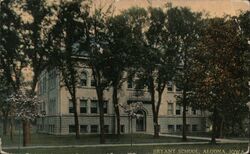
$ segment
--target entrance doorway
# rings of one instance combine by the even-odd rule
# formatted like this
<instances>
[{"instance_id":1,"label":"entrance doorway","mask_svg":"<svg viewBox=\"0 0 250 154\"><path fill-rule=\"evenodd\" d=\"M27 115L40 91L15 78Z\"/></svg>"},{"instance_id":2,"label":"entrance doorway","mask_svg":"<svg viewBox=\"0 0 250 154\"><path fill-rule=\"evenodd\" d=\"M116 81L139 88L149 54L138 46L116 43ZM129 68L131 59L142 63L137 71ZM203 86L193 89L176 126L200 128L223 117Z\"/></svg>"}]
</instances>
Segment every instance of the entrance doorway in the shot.
<instances>
[{"instance_id":1,"label":"entrance doorway","mask_svg":"<svg viewBox=\"0 0 250 154\"><path fill-rule=\"evenodd\" d=\"M146 114L144 110L139 110L135 113L138 115L136 121L136 131L146 131Z\"/></svg>"}]
</instances>

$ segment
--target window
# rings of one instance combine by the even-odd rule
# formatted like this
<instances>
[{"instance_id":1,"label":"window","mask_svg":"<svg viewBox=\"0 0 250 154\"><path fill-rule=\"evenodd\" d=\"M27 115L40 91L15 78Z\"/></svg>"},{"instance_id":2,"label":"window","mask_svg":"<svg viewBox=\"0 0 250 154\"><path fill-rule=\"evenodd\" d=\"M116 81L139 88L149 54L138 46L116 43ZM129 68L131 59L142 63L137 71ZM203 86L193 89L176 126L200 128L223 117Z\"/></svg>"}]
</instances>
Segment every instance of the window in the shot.
<instances>
[{"instance_id":1,"label":"window","mask_svg":"<svg viewBox=\"0 0 250 154\"><path fill-rule=\"evenodd\" d=\"M173 85L171 81L168 81L167 86L167 90L169 91L173 91Z\"/></svg>"},{"instance_id":2,"label":"window","mask_svg":"<svg viewBox=\"0 0 250 154\"><path fill-rule=\"evenodd\" d=\"M104 125L104 133L109 133L109 125Z\"/></svg>"},{"instance_id":3,"label":"window","mask_svg":"<svg viewBox=\"0 0 250 154\"><path fill-rule=\"evenodd\" d=\"M44 86L43 93L46 93L47 87L46 77L43 78L44 81L43 82Z\"/></svg>"},{"instance_id":4,"label":"window","mask_svg":"<svg viewBox=\"0 0 250 154\"><path fill-rule=\"evenodd\" d=\"M181 107L178 105L176 105L176 115L181 115Z\"/></svg>"},{"instance_id":5,"label":"window","mask_svg":"<svg viewBox=\"0 0 250 154\"><path fill-rule=\"evenodd\" d=\"M74 133L75 131L75 125L69 125L69 133Z\"/></svg>"},{"instance_id":6,"label":"window","mask_svg":"<svg viewBox=\"0 0 250 154\"><path fill-rule=\"evenodd\" d=\"M168 125L168 132L174 132L174 125Z\"/></svg>"},{"instance_id":7,"label":"window","mask_svg":"<svg viewBox=\"0 0 250 154\"><path fill-rule=\"evenodd\" d=\"M55 114L56 112L56 99L55 98L51 98L50 97L48 106L49 112L49 114Z\"/></svg>"},{"instance_id":8,"label":"window","mask_svg":"<svg viewBox=\"0 0 250 154\"><path fill-rule=\"evenodd\" d=\"M87 76L86 72L82 72L80 80L80 86L87 86Z\"/></svg>"},{"instance_id":9,"label":"window","mask_svg":"<svg viewBox=\"0 0 250 154\"><path fill-rule=\"evenodd\" d=\"M88 133L88 125L80 125L80 132L83 133Z\"/></svg>"},{"instance_id":10,"label":"window","mask_svg":"<svg viewBox=\"0 0 250 154\"><path fill-rule=\"evenodd\" d=\"M190 124L187 124L186 127L186 131L189 132L190 132Z\"/></svg>"},{"instance_id":11,"label":"window","mask_svg":"<svg viewBox=\"0 0 250 154\"><path fill-rule=\"evenodd\" d=\"M186 113L187 115L190 114L188 105L186 108ZM184 110L183 109L183 111L184 111Z\"/></svg>"},{"instance_id":12,"label":"window","mask_svg":"<svg viewBox=\"0 0 250 154\"><path fill-rule=\"evenodd\" d=\"M125 131L125 126L124 125L120 125L120 129L121 133L124 133Z\"/></svg>"},{"instance_id":13,"label":"window","mask_svg":"<svg viewBox=\"0 0 250 154\"><path fill-rule=\"evenodd\" d=\"M49 131L50 133L54 133L55 131L55 125L49 125Z\"/></svg>"},{"instance_id":14,"label":"window","mask_svg":"<svg viewBox=\"0 0 250 154\"><path fill-rule=\"evenodd\" d=\"M182 125L176 125L176 131L182 131Z\"/></svg>"},{"instance_id":15,"label":"window","mask_svg":"<svg viewBox=\"0 0 250 154\"><path fill-rule=\"evenodd\" d=\"M173 103L168 103L168 115L173 115Z\"/></svg>"},{"instance_id":16,"label":"window","mask_svg":"<svg viewBox=\"0 0 250 154\"><path fill-rule=\"evenodd\" d=\"M197 131L197 125L192 125L192 131Z\"/></svg>"},{"instance_id":17,"label":"window","mask_svg":"<svg viewBox=\"0 0 250 154\"><path fill-rule=\"evenodd\" d=\"M87 100L80 100L80 113L87 113Z\"/></svg>"},{"instance_id":18,"label":"window","mask_svg":"<svg viewBox=\"0 0 250 154\"><path fill-rule=\"evenodd\" d=\"M98 131L98 125L91 125L91 133L97 133Z\"/></svg>"},{"instance_id":19,"label":"window","mask_svg":"<svg viewBox=\"0 0 250 154\"><path fill-rule=\"evenodd\" d=\"M132 77L129 77L127 83L127 88L133 88L133 81Z\"/></svg>"},{"instance_id":20,"label":"window","mask_svg":"<svg viewBox=\"0 0 250 154\"><path fill-rule=\"evenodd\" d=\"M97 113L98 109L97 106L98 105L98 101L96 100L91 100L91 113Z\"/></svg>"},{"instance_id":21,"label":"window","mask_svg":"<svg viewBox=\"0 0 250 154\"><path fill-rule=\"evenodd\" d=\"M69 113L74 113L73 108L73 103L71 99L69 101Z\"/></svg>"},{"instance_id":22,"label":"window","mask_svg":"<svg viewBox=\"0 0 250 154\"><path fill-rule=\"evenodd\" d=\"M45 75L43 78L42 76L40 83L40 87L39 88L41 89L39 90L41 95L45 93L47 88L46 77Z\"/></svg>"},{"instance_id":23,"label":"window","mask_svg":"<svg viewBox=\"0 0 250 154\"><path fill-rule=\"evenodd\" d=\"M108 105L108 101L104 101L104 102L103 106L104 114L107 114Z\"/></svg>"},{"instance_id":24,"label":"window","mask_svg":"<svg viewBox=\"0 0 250 154\"><path fill-rule=\"evenodd\" d=\"M192 114L195 115L197 114L196 109L192 108Z\"/></svg>"},{"instance_id":25,"label":"window","mask_svg":"<svg viewBox=\"0 0 250 154\"><path fill-rule=\"evenodd\" d=\"M144 87L145 87L143 82L140 82L139 78L137 81L136 79L136 89L141 90L139 89L144 89Z\"/></svg>"},{"instance_id":26,"label":"window","mask_svg":"<svg viewBox=\"0 0 250 154\"><path fill-rule=\"evenodd\" d=\"M176 86L176 91L178 92L182 90L180 88Z\"/></svg>"},{"instance_id":27,"label":"window","mask_svg":"<svg viewBox=\"0 0 250 154\"><path fill-rule=\"evenodd\" d=\"M48 74L48 85L50 90L55 88L56 86L56 70L54 69L52 70L50 70Z\"/></svg>"},{"instance_id":28,"label":"window","mask_svg":"<svg viewBox=\"0 0 250 154\"><path fill-rule=\"evenodd\" d=\"M91 87L95 87L96 83L94 77L92 75L91 82Z\"/></svg>"}]
</instances>

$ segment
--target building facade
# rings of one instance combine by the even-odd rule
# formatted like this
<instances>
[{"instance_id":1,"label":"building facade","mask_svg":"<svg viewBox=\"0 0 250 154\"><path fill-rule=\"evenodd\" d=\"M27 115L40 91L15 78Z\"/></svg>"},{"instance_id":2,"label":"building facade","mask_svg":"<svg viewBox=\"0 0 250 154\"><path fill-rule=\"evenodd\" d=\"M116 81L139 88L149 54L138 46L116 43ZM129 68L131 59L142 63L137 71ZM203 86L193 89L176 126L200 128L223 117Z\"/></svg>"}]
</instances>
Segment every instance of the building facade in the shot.
<instances>
[{"instance_id":1,"label":"building facade","mask_svg":"<svg viewBox=\"0 0 250 154\"><path fill-rule=\"evenodd\" d=\"M73 111L73 106L70 95L66 88L60 81L60 75L56 69L44 70L38 82L38 93L39 97L43 102L40 109L44 116L37 120L37 131L41 133L57 134L60 135L74 133L75 129ZM99 115L98 102L91 69L87 68L83 68L80 70L81 74L77 90L77 109L79 116L80 131L82 134L99 133ZM139 91L135 89L134 80L129 80L123 84L118 96L120 105L122 106L142 101L143 105L137 112L140 117L132 119L132 131L142 133L153 133L154 129L153 124L152 106L150 103L150 95L146 88ZM160 132L164 133L181 132L182 128L182 107L176 104L176 96L181 93L175 85L170 82L165 89L162 98L162 102L159 113L159 118ZM112 93L112 86L104 92L105 133L115 133L116 121L115 113L113 108ZM190 108L187 109L187 131L189 132L206 131L206 116L204 112ZM130 120L128 115L121 106L120 108L121 124L121 133L130 133Z\"/></svg>"},{"instance_id":2,"label":"building facade","mask_svg":"<svg viewBox=\"0 0 250 154\"><path fill-rule=\"evenodd\" d=\"M37 119L38 132L54 134L67 134L74 133L74 119L72 111L73 107L71 100L70 95L64 86L60 83L60 76L55 68L51 70L44 70L40 77L38 84L38 92L39 98L44 101L41 107L41 111L43 111L44 117ZM166 5L166 3L172 3L173 6L188 7L193 11L199 11L207 13L212 17L216 16L219 17L226 15L237 15L241 11L249 10L249 3L244 1L234 0L163 0L109 0L94 0L94 6L108 6L103 4L105 4L114 2L114 7L117 13L132 6L138 6L146 8L150 6L155 7L162 7ZM81 78L77 90L77 109L79 114L80 132L83 133L99 133L99 126L98 103L91 70L88 68L81 68ZM143 108L136 113L141 115L139 119L132 119L133 132L140 132L153 133L153 119L151 105L149 102L150 96L146 89L142 92L135 91L133 82L129 81L124 83L119 93L119 103L124 104L129 104L132 102L143 102ZM162 102L159 113L160 133L168 133L181 131L182 127L182 107L176 104L176 95L182 94L175 85L170 82L166 88L163 94ZM208 125L205 112L198 111L188 107L187 116L187 131L193 132L198 131L205 131L208 129ZM106 90L104 94L105 106L105 127L106 133L115 133L116 120L112 102L112 88ZM120 108L121 122L121 132L126 133L130 132L130 123L129 118L122 108Z\"/></svg>"}]
</instances>

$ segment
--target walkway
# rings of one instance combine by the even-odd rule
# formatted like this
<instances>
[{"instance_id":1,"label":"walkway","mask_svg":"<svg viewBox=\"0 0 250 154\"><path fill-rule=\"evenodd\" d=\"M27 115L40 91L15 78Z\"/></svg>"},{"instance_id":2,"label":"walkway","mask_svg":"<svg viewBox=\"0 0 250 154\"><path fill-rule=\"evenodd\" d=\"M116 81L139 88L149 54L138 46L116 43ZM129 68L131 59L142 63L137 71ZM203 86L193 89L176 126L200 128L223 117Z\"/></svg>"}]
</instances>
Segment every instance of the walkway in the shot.
<instances>
[{"instance_id":1,"label":"walkway","mask_svg":"<svg viewBox=\"0 0 250 154\"><path fill-rule=\"evenodd\" d=\"M246 143L250 142L248 140L232 139L227 139L217 138L216 141L218 141L220 143ZM209 137L205 137L191 136L187 136L188 139L195 139L207 141L209 141L212 139ZM160 136L172 137L181 138L183 137L180 135L164 134L160 134Z\"/></svg>"}]
</instances>

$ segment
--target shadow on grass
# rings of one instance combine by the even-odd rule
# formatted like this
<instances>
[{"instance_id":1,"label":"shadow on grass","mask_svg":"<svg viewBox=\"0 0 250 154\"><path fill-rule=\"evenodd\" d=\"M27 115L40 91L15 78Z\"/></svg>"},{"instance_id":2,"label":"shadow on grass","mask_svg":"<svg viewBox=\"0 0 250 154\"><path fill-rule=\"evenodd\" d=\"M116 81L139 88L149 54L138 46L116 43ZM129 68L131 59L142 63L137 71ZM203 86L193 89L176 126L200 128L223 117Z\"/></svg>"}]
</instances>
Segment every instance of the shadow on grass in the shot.
<instances>
[{"instance_id":1,"label":"shadow on grass","mask_svg":"<svg viewBox=\"0 0 250 154\"><path fill-rule=\"evenodd\" d=\"M105 147L83 148L61 148L39 149L23 149L19 151L18 149L8 150L5 151L13 153L18 153L41 154L112 154L126 154L130 153L137 154L160 154L165 153L184 154L193 154L193 153L197 154L208 153L206 154L214 153L212 154L233 153L244 153L247 149L247 144L220 144L216 145L205 144L201 145L177 145L155 146L149 146L151 145L143 146L137 146L129 147L131 146L121 147Z\"/></svg>"},{"instance_id":2,"label":"shadow on grass","mask_svg":"<svg viewBox=\"0 0 250 154\"><path fill-rule=\"evenodd\" d=\"M30 145L78 145L88 145L99 144L99 135L95 134L81 135L80 139L75 139L75 135L58 135L38 134L32 134L31 139L31 143ZM167 137L161 136L158 138L153 138L153 135L143 134L133 134L132 137L132 142L133 144L140 143L168 143L181 142L181 138ZM106 144L130 144L131 142L131 135L129 134L123 134L119 137L116 135L107 134L105 135L106 139ZM14 135L14 140L12 141L11 142L9 136L3 136L2 138L4 148L6 146L15 146L22 145L22 136L19 137L19 135ZM199 142L203 140L192 140L190 139L187 141L192 142Z\"/></svg>"}]
</instances>

